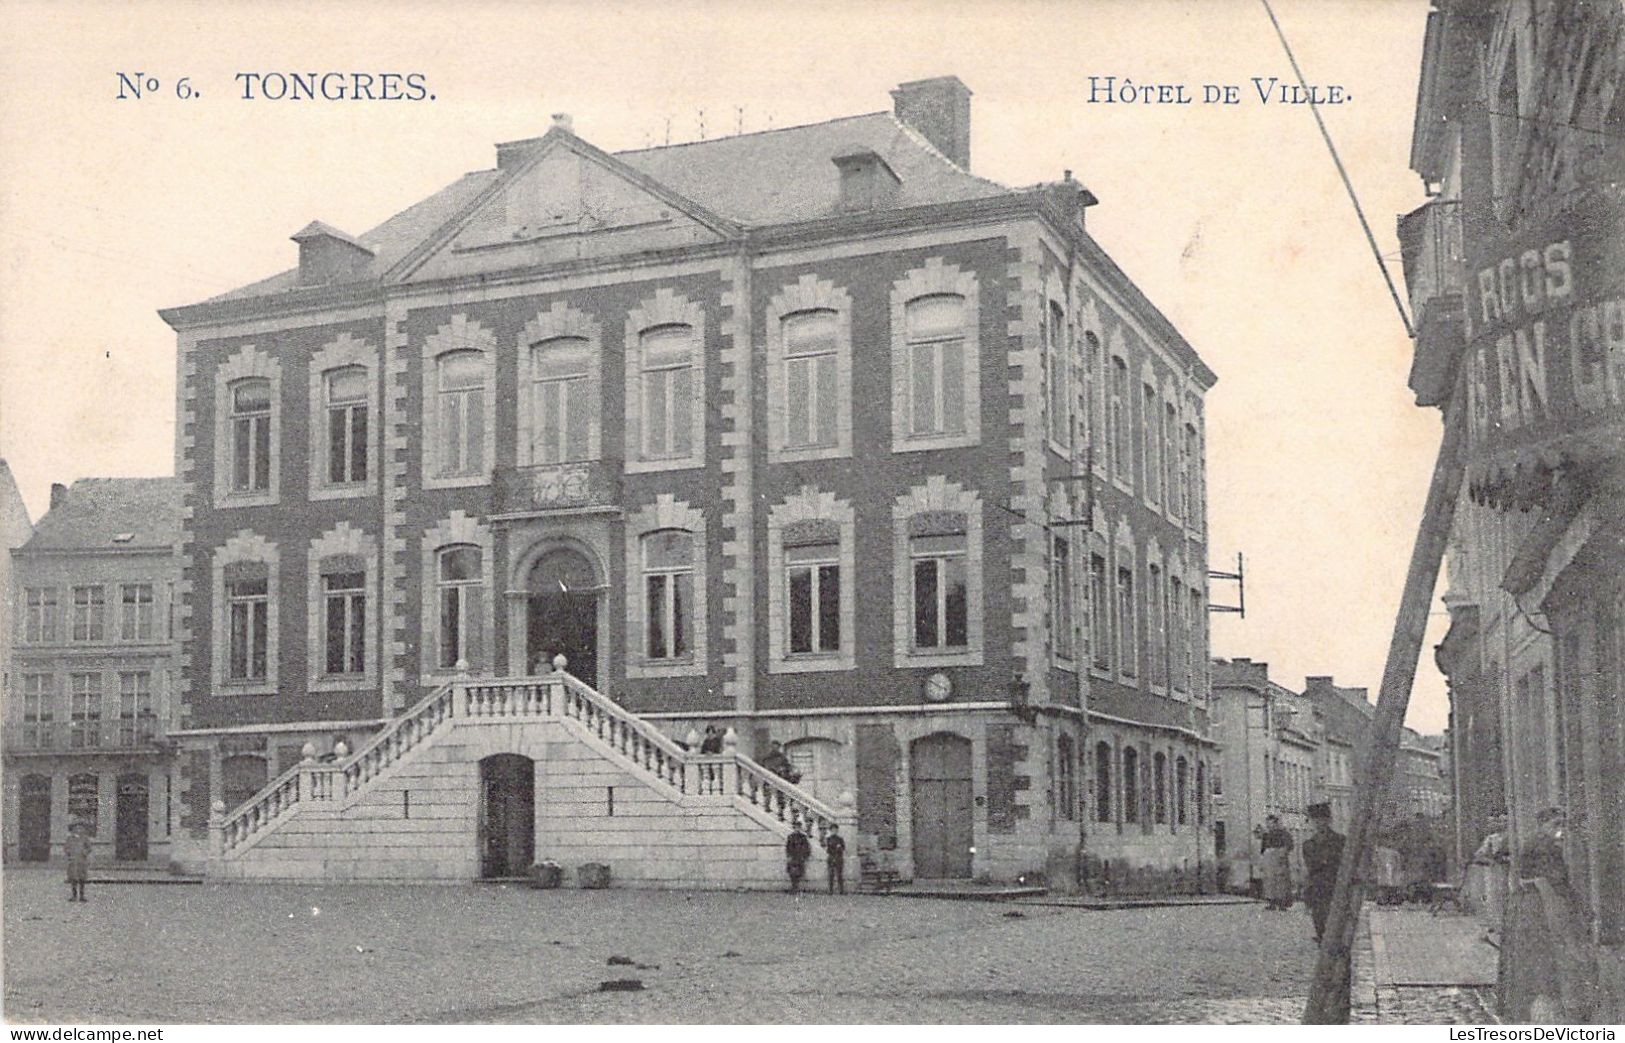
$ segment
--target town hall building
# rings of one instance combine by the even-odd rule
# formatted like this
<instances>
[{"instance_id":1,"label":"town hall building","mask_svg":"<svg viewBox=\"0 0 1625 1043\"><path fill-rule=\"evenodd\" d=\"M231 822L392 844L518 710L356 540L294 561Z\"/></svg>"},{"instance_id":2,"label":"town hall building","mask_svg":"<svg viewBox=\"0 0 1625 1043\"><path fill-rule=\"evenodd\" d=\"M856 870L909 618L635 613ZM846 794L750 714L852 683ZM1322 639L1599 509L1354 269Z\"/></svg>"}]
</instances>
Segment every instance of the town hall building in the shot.
<instances>
[{"instance_id":1,"label":"town hall building","mask_svg":"<svg viewBox=\"0 0 1625 1043\"><path fill-rule=\"evenodd\" d=\"M361 236L316 221L297 233L298 268L162 317L179 333L177 473L184 489L178 804L192 859L230 876L460 879L520 874L533 860L604 861L629 882L762 883L778 878L787 828L843 822L863 867L910 879L1047 879L1053 888L1191 887L1213 875L1203 398L1215 375L1084 229L1093 194L1071 178L1013 190L970 173L970 90L952 76L898 86L893 110L694 143L607 154L576 135L563 115L543 137L497 145L495 168L472 173ZM694 840L694 815L714 815L718 832L755 849L753 868L722 872ZM759 770L771 743L783 743L796 783ZM724 755L698 753L692 739L708 724L730 733Z\"/></svg>"}]
</instances>

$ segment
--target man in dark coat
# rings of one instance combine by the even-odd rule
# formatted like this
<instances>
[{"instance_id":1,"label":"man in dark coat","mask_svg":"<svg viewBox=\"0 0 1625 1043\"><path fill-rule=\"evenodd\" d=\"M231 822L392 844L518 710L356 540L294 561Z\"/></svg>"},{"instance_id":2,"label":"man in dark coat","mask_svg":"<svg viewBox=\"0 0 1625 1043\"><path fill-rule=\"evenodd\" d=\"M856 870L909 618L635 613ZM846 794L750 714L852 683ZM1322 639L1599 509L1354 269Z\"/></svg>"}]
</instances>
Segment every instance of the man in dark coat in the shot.
<instances>
[{"instance_id":1,"label":"man in dark coat","mask_svg":"<svg viewBox=\"0 0 1625 1043\"><path fill-rule=\"evenodd\" d=\"M91 842L88 835L89 829L83 823L75 822L70 825L68 837L64 843L66 862L66 879L70 886L70 901L86 902L85 890L88 879L88 862L91 851Z\"/></svg>"},{"instance_id":2,"label":"man in dark coat","mask_svg":"<svg viewBox=\"0 0 1625 1043\"><path fill-rule=\"evenodd\" d=\"M767 754L761 757L759 762L762 767L793 784L799 782L800 776L794 769L793 765L779 741L775 740L770 743L770 748Z\"/></svg>"},{"instance_id":3,"label":"man in dark coat","mask_svg":"<svg viewBox=\"0 0 1625 1043\"><path fill-rule=\"evenodd\" d=\"M831 894L837 893L844 894L844 860L846 845L844 837L840 834L838 824L832 823L823 843L827 861L828 889Z\"/></svg>"},{"instance_id":4,"label":"man in dark coat","mask_svg":"<svg viewBox=\"0 0 1625 1043\"><path fill-rule=\"evenodd\" d=\"M787 872L789 877L791 893L799 893L807 862L811 855L811 844L808 836L802 829L800 823L795 823L787 840L785 848Z\"/></svg>"},{"instance_id":5,"label":"man in dark coat","mask_svg":"<svg viewBox=\"0 0 1625 1043\"><path fill-rule=\"evenodd\" d=\"M1330 804L1318 803L1307 808L1314 832L1301 846L1306 872L1304 898L1312 915L1316 943L1320 942L1323 936L1335 888L1345 838L1332 829Z\"/></svg>"}]
</instances>

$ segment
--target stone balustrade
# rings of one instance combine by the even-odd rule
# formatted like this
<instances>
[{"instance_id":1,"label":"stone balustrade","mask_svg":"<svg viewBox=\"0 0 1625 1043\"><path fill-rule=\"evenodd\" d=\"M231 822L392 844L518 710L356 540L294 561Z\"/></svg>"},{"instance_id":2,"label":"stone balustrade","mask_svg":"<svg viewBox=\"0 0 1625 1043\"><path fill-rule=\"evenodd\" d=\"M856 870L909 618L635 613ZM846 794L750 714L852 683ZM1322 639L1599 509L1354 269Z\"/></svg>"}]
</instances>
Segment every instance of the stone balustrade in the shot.
<instances>
[{"instance_id":1,"label":"stone balustrade","mask_svg":"<svg viewBox=\"0 0 1625 1043\"><path fill-rule=\"evenodd\" d=\"M852 818L837 812L737 751L731 729L720 755L689 752L659 730L563 670L560 662L554 673L532 678L455 680L429 694L351 754L330 763L318 763L307 746L305 760L281 774L247 802L230 812L217 802L209 821L215 856L230 857L301 805L341 809L360 794L372 781L453 722L473 724L542 719L571 720L632 769L694 800L741 801L787 828L796 825L820 843L832 824Z\"/></svg>"}]
</instances>

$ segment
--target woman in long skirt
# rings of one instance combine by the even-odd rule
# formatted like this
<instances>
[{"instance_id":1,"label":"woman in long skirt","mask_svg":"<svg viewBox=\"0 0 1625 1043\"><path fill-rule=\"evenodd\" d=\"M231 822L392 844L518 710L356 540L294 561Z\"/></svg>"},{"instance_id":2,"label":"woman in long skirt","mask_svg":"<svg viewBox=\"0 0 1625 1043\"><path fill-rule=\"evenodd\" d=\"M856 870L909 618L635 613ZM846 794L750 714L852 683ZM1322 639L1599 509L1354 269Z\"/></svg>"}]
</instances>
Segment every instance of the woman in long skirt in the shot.
<instances>
[{"instance_id":1,"label":"woman in long skirt","mask_svg":"<svg viewBox=\"0 0 1625 1043\"><path fill-rule=\"evenodd\" d=\"M1293 841L1291 835L1281 824L1277 816L1267 817L1267 827L1261 837L1261 867L1263 882L1263 892L1268 908L1276 910L1289 909L1293 902L1293 887L1290 858Z\"/></svg>"}]
</instances>

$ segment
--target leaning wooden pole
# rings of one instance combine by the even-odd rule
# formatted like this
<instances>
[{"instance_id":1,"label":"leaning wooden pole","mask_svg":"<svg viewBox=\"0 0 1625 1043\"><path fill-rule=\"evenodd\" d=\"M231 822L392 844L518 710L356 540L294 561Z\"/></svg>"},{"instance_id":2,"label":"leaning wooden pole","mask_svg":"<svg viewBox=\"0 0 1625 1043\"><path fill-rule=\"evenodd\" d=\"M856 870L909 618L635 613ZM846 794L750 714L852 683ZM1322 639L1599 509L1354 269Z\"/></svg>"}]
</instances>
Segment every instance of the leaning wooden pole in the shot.
<instances>
[{"instance_id":1,"label":"leaning wooden pole","mask_svg":"<svg viewBox=\"0 0 1625 1043\"><path fill-rule=\"evenodd\" d=\"M1354 817L1344 846L1331 907L1303 1020L1307 1024L1339 1024L1348 1022L1350 1002L1350 957L1360 906L1360 890L1354 881L1357 868L1367 864L1383 800L1390 787L1410 696L1424 639L1429 610L1452 525L1462 479L1466 419L1460 380L1444 413L1444 430L1393 630L1374 717L1366 741L1362 769L1357 780Z\"/></svg>"}]
</instances>

